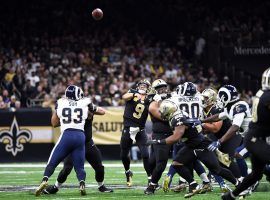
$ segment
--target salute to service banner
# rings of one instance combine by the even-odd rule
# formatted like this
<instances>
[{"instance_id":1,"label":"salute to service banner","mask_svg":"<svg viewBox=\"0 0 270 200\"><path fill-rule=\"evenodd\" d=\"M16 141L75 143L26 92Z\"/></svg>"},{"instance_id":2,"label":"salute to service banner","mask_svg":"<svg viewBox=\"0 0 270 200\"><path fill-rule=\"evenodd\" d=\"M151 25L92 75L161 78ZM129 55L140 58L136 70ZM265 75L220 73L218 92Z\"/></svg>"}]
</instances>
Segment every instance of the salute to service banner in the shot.
<instances>
[{"instance_id":1,"label":"salute to service banner","mask_svg":"<svg viewBox=\"0 0 270 200\"><path fill-rule=\"evenodd\" d=\"M118 144L119 146L121 135L121 134L123 127L123 114L124 108L122 107L107 107L106 110L106 114L104 115L94 115L93 126L92 125L93 135L93 139L96 144L101 144L105 145L112 144Z\"/></svg>"}]
</instances>

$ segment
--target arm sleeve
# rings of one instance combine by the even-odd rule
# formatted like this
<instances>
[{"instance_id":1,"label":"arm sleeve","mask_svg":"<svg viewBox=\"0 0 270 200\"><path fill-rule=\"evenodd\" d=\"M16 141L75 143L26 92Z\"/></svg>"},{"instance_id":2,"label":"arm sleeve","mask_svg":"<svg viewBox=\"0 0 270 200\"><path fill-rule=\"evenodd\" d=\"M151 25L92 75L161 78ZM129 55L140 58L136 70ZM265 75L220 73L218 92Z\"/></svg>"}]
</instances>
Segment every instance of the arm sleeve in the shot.
<instances>
[{"instance_id":1,"label":"arm sleeve","mask_svg":"<svg viewBox=\"0 0 270 200\"><path fill-rule=\"evenodd\" d=\"M245 113L237 113L239 114L235 114L232 122L232 125L237 125L238 127L242 127L241 126L243 122L245 117Z\"/></svg>"}]
</instances>

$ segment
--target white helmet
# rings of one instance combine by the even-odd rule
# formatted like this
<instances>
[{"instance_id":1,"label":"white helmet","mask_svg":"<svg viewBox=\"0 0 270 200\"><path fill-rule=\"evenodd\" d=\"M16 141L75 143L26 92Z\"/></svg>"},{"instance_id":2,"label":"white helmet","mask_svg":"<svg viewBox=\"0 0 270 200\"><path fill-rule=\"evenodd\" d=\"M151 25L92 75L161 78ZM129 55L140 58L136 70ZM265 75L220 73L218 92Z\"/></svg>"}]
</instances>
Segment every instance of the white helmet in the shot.
<instances>
[{"instance_id":1,"label":"white helmet","mask_svg":"<svg viewBox=\"0 0 270 200\"><path fill-rule=\"evenodd\" d=\"M205 89L202 93L202 104L203 108L206 108L207 106L214 105L216 103L217 97L217 92L214 90L210 88Z\"/></svg>"},{"instance_id":2,"label":"white helmet","mask_svg":"<svg viewBox=\"0 0 270 200\"><path fill-rule=\"evenodd\" d=\"M261 85L262 83L262 89L265 90L269 90L270 88L270 68L269 68L265 70L262 76L262 80Z\"/></svg>"},{"instance_id":3,"label":"white helmet","mask_svg":"<svg viewBox=\"0 0 270 200\"><path fill-rule=\"evenodd\" d=\"M230 85L225 85L219 89L217 97L217 105L222 108L226 107L229 103L232 103L237 101L238 99L239 101L239 95L237 90L234 86Z\"/></svg>"}]
</instances>

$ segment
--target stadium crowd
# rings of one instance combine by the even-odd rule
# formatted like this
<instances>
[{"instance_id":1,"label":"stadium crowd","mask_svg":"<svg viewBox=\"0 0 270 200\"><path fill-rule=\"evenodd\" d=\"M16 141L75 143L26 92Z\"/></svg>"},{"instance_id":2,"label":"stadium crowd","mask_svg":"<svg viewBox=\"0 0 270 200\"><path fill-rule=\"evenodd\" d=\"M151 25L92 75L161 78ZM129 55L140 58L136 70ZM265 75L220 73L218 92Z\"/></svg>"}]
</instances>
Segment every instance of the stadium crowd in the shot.
<instances>
[{"instance_id":1,"label":"stadium crowd","mask_svg":"<svg viewBox=\"0 0 270 200\"><path fill-rule=\"evenodd\" d=\"M229 3L221 7L213 3L212 7L193 1L188 2L182 1L169 1L164 4L157 0L152 6L147 3L146 7L153 11L155 6L156 12L162 8L166 14L155 19L146 12L140 12L141 16L135 21L132 16L140 7L131 2L118 1L123 3L118 8L125 7L126 11L122 14L116 9L109 10L105 5L106 14L103 22L91 22L86 3L75 5L70 0L65 3L50 1L42 2L26 8L14 13L11 17L6 17L15 11L11 8L0 14L1 23L0 28L1 32L0 41L2 47L0 51L0 108L37 106L50 107L58 97L62 95L67 84L76 84L82 86L86 95L92 95L94 103L103 106L113 106L124 105L120 96L139 80L143 78L153 79L161 78L169 83L171 91L177 84L187 81L191 81L197 84L200 91L209 86L217 88L222 84L229 83L229 77L218 74L215 70L215 66L207 66L206 57L206 51L210 52L208 44L216 42L224 46L233 44L238 45L248 44L269 43L270 26L266 13L269 4L258 4L254 10L254 1L246 3L236 11ZM242 97L249 101L253 95L251 91L246 91L242 88ZM110 23L109 18L113 16L118 23ZM145 29L147 22L152 25ZM50 7L49 14L47 11L46 6ZM141 25L143 20L147 20L145 24ZM259 15L249 15L255 12ZM126 14L126 18L121 17ZM131 21L134 25L130 26Z\"/></svg>"}]
</instances>

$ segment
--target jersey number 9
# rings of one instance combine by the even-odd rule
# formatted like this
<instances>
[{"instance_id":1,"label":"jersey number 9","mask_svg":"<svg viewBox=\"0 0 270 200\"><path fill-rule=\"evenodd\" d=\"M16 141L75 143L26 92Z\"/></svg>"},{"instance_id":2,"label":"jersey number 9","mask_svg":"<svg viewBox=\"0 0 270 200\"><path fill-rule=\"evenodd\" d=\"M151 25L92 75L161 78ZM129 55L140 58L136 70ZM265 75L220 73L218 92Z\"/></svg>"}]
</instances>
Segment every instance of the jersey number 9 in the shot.
<instances>
[{"instance_id":1,"label":"jersey number 9","mask_svg":"<svg viewBox=\"0 0 270 200\"><path fill-rule=\"evenodd\" d=\"M135 108L135 112L133 113L133 117L139 119L140 119L145 107L143 104L137 104Z\"/></svg>"}]
</instances>

